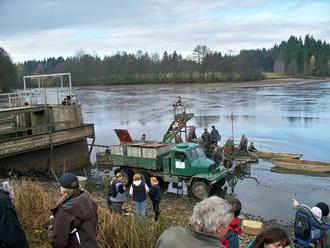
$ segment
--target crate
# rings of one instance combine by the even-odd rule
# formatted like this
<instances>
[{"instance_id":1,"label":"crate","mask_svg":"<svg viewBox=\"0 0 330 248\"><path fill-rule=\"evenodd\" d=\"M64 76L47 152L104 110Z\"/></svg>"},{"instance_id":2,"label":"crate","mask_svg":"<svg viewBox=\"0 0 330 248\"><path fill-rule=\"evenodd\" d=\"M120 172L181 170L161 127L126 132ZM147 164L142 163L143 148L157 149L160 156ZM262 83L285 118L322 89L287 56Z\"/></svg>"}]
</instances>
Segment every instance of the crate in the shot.
<instances>
[{"instance_id":1,"label":"crate","mask_svg":"<svg viewBox=\"0 0 330 248\"><path fill-rule=\"evenodd\" d=\"M115 155L124 156L124 147L119 145L111 145L110 147L110 151L111 155Z\"/></svg>"},{"instance_id":2,"label":"crate","mask_svg":"<svg viewBox=\"0 0 330 248\"><path fill-rule=\"evenodd\" d=\"M123 166L124 164L124 157L121 155L110 155L109 157L109 161L111 165L116 166Z\"/></svg>"},{"instance_id":3,"label":"crate","mask_svg":"<svg viewBox=\"0 0 330 248\"><path fill-rule=\"evenodd\" d=\"M153 148L142 148L142 157L145 158L153 158L153 159L157 157L157 149Z\"/></svg>"},{"instance_id":4,"label":"crate","mask_svg":"<svg viewBox=\"0 0 330 248\"><path fill-rule=\"evenodd\" d=\"M148 158L155 159L159 156L169 152L172 147L173 146L167 145L165 146L155 148L149 147L143 147L142 150L142 157L144 158Z\"/></svg>"},{"instance_id":5,"label":"crate","mask_svg":"<svg viewBox=\"0 0 330 248\"><path fill-rule=\"evenodd\" d=\"M136 157L140 157L142 156L141 147L129 146L127 148L127 156Z\"/></svg>"}]
</instances>

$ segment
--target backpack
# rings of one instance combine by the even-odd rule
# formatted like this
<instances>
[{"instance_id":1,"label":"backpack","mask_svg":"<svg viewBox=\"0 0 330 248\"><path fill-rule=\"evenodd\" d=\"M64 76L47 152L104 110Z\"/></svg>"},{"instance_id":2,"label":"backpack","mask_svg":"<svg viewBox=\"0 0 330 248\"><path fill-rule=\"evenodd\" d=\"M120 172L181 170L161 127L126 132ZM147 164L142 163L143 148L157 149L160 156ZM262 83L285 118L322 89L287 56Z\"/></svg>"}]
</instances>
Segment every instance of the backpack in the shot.
<instances>
[{"instance_id":1,"label":"backpack","mask_svg":"<svg viewBox=\"0 0 330 248\"><path fill-rule=\"evenodd\" d=\"M117 182L115 181L114 181L110 184L109 189L108 196L112 197L116 197L118 192L117 191L116 186Z\"/></svg>"},{"instance_id":2,"label":"backpack","mask_svg":"<svg viewBox=\"0 0 330 248\"><path fill-rule=\"evenodd\" d=\"M297 210L294 222L294 229L295 243L302 247L306 247L316 246L314 247L322 246L326 240L326 233L327 227L321 222L317 221L311 212L310 209L304 206L299 206Z\"/></svg>"}]
</instances>

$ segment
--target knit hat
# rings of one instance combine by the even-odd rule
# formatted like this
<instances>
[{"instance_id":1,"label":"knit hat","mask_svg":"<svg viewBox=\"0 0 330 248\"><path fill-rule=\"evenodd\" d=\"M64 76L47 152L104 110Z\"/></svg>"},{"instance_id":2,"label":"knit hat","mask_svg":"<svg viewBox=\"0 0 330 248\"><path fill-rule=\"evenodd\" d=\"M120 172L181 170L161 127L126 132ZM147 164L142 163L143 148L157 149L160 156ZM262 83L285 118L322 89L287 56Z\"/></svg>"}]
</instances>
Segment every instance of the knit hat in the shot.
<instances>
[{"instance_id":1,"label":"knit hat","mask_svg":"<svg viewBox=\"0 0 330 248\"><path fill-rule=\"evenodd\" d=\"M320 208L316 207L312 207L311 210L311 211L316 219L319 221L321 221L322 216L322 212Z\"/></svg>"},{"instance_id":2,"label":"knit hat","mask_svg":"<svg viewBox=\"0 0 330 248\"><path fill-rule=\"evenodd\" d=\"M63 174L61 178L59 180L61 188L62 187L68 189L75 189L79 188L79 184L78 177L73 173L70 172Z\"/></svg>"},{"instance_id":3,"label":"knit hat","mask_svg":"<svg viewBox=\"0 0 330 248\"><path fill-rule=\"evenodd\" d=\"M328 216L329 212L329 207L326 203L322 202L320 202L316 204L316 207L320 208L322 212L322 216Z\"/></svg>"}]
</instances>

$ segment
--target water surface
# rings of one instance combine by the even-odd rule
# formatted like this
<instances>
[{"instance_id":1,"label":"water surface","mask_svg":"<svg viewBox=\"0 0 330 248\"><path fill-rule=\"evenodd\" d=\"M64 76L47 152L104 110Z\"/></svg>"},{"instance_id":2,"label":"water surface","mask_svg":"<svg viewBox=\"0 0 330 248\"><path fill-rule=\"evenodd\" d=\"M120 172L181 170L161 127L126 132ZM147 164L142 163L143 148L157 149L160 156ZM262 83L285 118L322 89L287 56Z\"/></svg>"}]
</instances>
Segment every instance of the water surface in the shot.
<instances>
[{"instance_id":1,"label":"water surface","mask_svg":"<svg viewBox=\"0 0 330 248\"><path fill-rule=\"evenodd\" d=\"M303 159L330 162L330 132L329 128L330 118L330 82L300 85L226 89L214 87L204 87L200 85L177 85L135 86L123 87L117 86L111 87L106 90L78 90L78 99L83 108L84 117L86 122L94 123L96 132L96 144L111 144L118 143L117 137L113 131L114 127L128 129L133 139L139 139L144 132L149 140L161 140L168 127L173 119L172 105L180 94L189 105L189 111L195 113L195 117L189 124L197 126L197 136L201 135L204 127L210 128L214 124L222 136L222 145L228 137L234 136L237 144L242 133L248 136L249 141L253 141L257 149L295 153L303 153ZM261 216L266 219L279 219L288 220L292 219L291 199L296 198L307 204L313 205L320 200L330 203L330 178L301 175L276 173L271 170L272 164L262 159L259 164L251 166L250 176L257 178L259 183L252 179L242 179L236 185L234 194L239 196L243 203L243 207L246 212ZM234 117L232 122L231 113Z\"/></svg>"}]
</instances>

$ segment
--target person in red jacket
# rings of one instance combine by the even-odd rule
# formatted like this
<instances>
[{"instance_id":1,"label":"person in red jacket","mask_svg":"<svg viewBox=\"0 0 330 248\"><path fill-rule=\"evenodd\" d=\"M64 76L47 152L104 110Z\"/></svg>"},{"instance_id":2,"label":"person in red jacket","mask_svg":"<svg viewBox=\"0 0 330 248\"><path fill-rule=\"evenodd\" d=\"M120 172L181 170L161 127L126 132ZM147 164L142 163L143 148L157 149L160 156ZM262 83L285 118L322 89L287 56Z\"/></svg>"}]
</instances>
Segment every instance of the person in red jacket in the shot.
<instances>
[{"instance_id":1,"label":"person in red jacket","mask_svg":"<svg viewBox=\"0 0 330 248\"><path fill-rule=\"evenodd\" d=\"M240 214L241 210L241 203L239 199L237 198L232 198L228 200L228 203L232 206L232 210L234 214L234 217L228 227L228 231L224 238L221 242L222 245L227 248L239 248L239 235L241 235L242 231L240 226L240 222L238 218Z\"/></svg>"}]
</instances>

